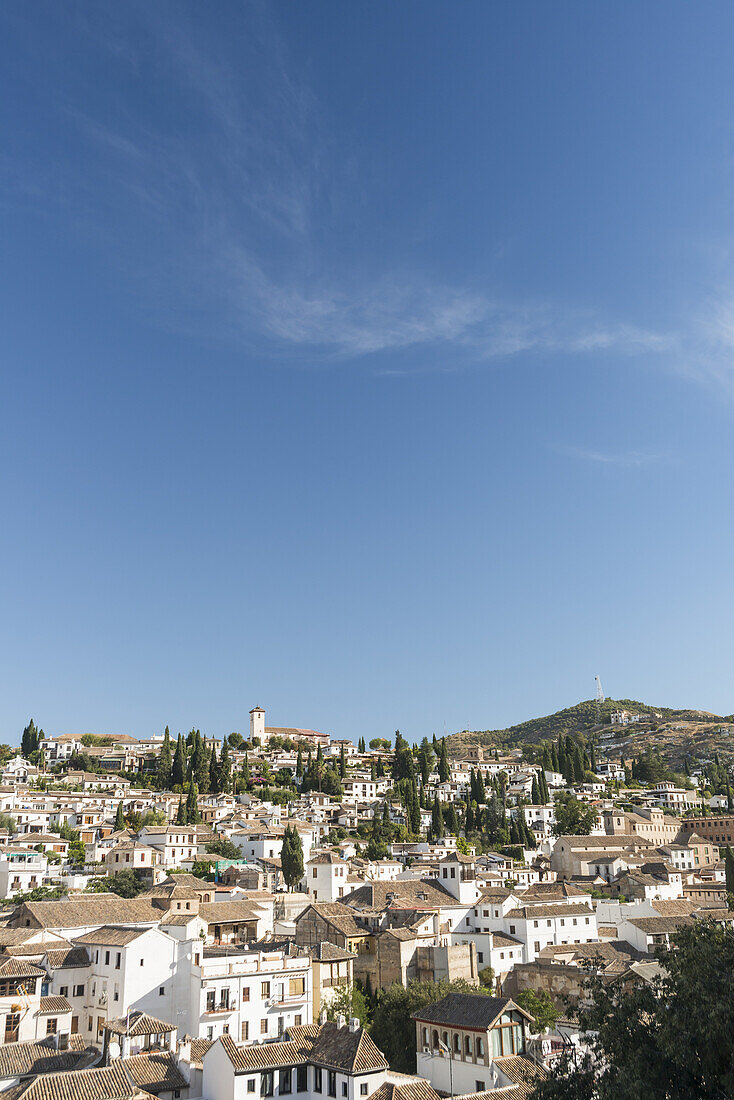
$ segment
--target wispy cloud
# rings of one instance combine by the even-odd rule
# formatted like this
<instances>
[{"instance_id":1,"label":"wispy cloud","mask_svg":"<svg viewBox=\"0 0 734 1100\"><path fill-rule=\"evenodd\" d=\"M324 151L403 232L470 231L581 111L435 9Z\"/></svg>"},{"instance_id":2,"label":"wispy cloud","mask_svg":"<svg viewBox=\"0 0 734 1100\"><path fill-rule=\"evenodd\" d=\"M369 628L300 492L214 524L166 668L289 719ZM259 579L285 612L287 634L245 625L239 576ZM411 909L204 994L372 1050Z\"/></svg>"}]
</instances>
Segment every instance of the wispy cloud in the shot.
<instances>
[{"instance_id":1,"label":"wispy cloud","mask_svg":"<svg viewBox=\"0 0 734 1100\"><path fill-rule=\"evenodd\" d=\"M667 456L660 453L635 451L617 452L609 452L569 445L563 445L556 448L560 453L577 460L604 465L625 468L637 468L660 463L667 460Z\"/></svg>"},{"instance_id":2,"label":"wispy cloud","mask_svg":"<svg viewBox=\"0 0 734 1100\"><path fill-rule=\"evenodd\" d=\"M118 217L149 227L157 249L152 264L129 259L132 278L144 281L150 304L168 295L159 313L189 327L192 315L224 311L220 328L298 354L348 360L387 351L451 349L454 365L478 363L535 351L573 354L656 355L671 348L672 337L550 303L509 301L483 286L448 284L429 272L391 263L382 272L342 247L341 235L348 230L362 201L358 148L335 150L324 115L306 81L298 80L267 9L254 4L237 11L244 53L236 66L224 51L210 52L178 9L174 20L168 7L143 5L88 26L113 63L155 80L178 105L174 118L148 111L142 116L95 108L92 95L83 104L61 104L81 139L94 151L100 179L97 201L105 205L100 220L120 233ZM84 179L78 190L93 205L95 187Z\"/></svg>"}]
</instances>

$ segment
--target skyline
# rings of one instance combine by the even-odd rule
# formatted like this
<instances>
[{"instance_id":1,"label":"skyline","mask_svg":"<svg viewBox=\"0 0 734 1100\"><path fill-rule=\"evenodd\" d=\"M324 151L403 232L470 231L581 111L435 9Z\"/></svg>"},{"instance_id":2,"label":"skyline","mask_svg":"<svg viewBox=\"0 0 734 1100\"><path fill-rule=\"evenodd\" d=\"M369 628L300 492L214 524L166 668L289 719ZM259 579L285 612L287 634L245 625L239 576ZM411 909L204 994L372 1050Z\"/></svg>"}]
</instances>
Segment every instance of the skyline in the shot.
<instances>
[{"instance_id":1,"label":"skyline","mask_svg":"<svg viewBox=\"0 0 734 1100\"><path fill-rule=\"evenodd\" d=\"M0 570L0 740L16 744L30 716L49 733L97 732L243 732L250 707L262 705L273 722L323 730L352 739L505 727L593 697L596 674L611 697L732 714L729 644L732 617L734 314L731 8L622 4L612 13L570 2L511 10L469 2L460 21L443 5L320 3L309 6L222 3L213 13L191 4L38 5L3 10L0 79L6 111L0 169L3 331L0 377Z\"/></svg>"}]
</instances>

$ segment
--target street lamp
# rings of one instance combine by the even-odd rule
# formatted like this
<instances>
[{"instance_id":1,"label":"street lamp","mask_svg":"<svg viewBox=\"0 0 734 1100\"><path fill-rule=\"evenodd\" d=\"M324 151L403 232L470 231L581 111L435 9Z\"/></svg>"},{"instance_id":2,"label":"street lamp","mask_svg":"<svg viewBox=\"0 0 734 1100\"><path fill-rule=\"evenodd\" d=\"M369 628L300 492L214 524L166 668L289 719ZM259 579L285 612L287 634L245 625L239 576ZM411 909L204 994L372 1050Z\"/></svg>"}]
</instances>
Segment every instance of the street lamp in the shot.
<instances>
[{"instance_id":1,"label":"street lamp","mask_svg":"<svg viewBox=\"0 0 734 1100\"><path fill-rule=\"evenodd\" d=\"M453 1061L450 1047L444 1043L439 1038L439 1045L440 1049L448 1054L449 1061L450 1083L450 1092L451 1100L453 1100L454 1095L453 1084Z\"/></svg>"}]
</instances>

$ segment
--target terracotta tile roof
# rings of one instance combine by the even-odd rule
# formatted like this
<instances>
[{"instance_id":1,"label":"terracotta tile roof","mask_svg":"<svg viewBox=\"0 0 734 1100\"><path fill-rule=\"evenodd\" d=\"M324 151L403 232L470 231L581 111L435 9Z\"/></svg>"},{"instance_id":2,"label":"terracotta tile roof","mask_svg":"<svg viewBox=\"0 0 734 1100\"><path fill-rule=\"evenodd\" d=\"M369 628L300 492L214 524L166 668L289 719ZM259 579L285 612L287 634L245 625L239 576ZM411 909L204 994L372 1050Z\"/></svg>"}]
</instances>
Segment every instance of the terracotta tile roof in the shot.
<instances>
[{"instance_id":1,"label":"terracotta tile roof","mask_svg":"<svg viewBox=\"0 0 734 1100\"><path fill-rule=\"evenodd\" d=\"M522 1089L521 1095L525 1096L532 1092L539 1080L547 1077L546 1070L523 1056L508 1056L494 1059L494 1063L511 1082Z\"/></svg>"},{"instance_id":2,"label":"terracotta tile roof","mask_svg":"<svg viewBox=\"0 0 734 1100\"><path fill-rule=\"evenodd\" d=\"M191 1064L198 1067L201 1066L204 1055L213 1044L213 1040L197 1038L191 1040Z\"/></svg>"},{"instance_id":3,"label":"terracotta tile roof","mask_svg":"<svg viewBox=\"0 0 734 1100\"><path fill-rule=\"evenodd\" d=\"M439 1100L438 1094L428 1082L420 1077L399 1082L387 1081L377 1090L372 1095L372 1100Z\"/></svg>"},{"instance_id":4,"label":"terracotta tile roof","mask_svg":"<svg viewBox=\"0 0 734 1100\"><path fill-rule=\"evenodd\" d=\"M346 1026L339 1028L335 1022L327 1022L322 1025L314 1038L309 1060L323 1066L351 1073L362 1073L385 1069L389 1069L389 1065L369 1035L361 1027L353 1032Z\"/></svg>"},{"instance_id":5,"label":"terracotta tile roof","mask_svg":"<svg viewBox=\"0 0 734 1100\"><path fill-rule=\"evenodd\" d=\"M649 935L669 933L682 926L694 923L695 917L688 915L628 918L628 923Z\"/></svg>"},{"instance_id":6,"label":"terracotta tile roof","mask_svg":"<svg viewBox=\"0 0 734 1100\"><path fill-rule=\"evenodd\" d=\"M37 977L44 977L45 979L46 974L44 970L22 959L11 957L3 957L0 963L0 977L6 978Z\"/></svg>"},{"instance_id":7,"label":"terracotta tile roof","mask_svg":"<svg viewBox=\"0 0 734 1100\"><path fill-rule=\"evenodd\" d=\"M166 1091L186 1088L188 1083L179 1070L174 1055L169 1051L161 1052L147 1052L127 1057L121 1061L137 1086L151 1092Z\"/></svg>"},{"instance_id":8,"label":"terracotta tile roof","mask_svg":"<svg viewBox=\"0 0 734 1100\"><path fill-rule=\"evenodd\" d=\"M250 1045L243 1047L237 1046L229 1035L223 1035L218 1040L237 1073L300 1064L305 1063L308 1053L308 1044L291 1041Z\"/></svg>"},{"instance_id":9,"label":"terracotta tile roof","mask_svg":"<svg viewBox=\"0 0 734 1100\"><path fill-rule=\"evenodd\" d=\"M112 946L126 946L144 934L149 929L138 929L105 925L97 929L76 938L74 943L81 944Z\"/></svg>"},{"instance_id":10,"label":"terracotta tile roof","mask_svg":"<svg viewBox=\"0 0 734 1100\"><path fill-rule=\"evenodd\" d=\"M20 1093L24 1100L131 1100L139 1091L119 1060L108 1067L97 1068L61 1073L49 1073L36 1076Z\"/></svg>"},{"instance_id":11,"label":"terracotta tile roof","mask_svg":"<svg viewBox=\"0 0 734 1100\"><path fill-rule=\"evenodd\" d=\"M423 1022L436 1023L448 1026L455 1026L473 1030L487 1030L503 1012L511 1010L519 1012L528 1019L532 1018L509 998L500 998L475 994L451 993L436 1003L425 1006L412 1015L413 1019Z\"/></svg>"},{"instance_id":12,"label":"terracotta tile roof","mask_svg":"<svg viewBox=\"0 0 734 1100\"><path fill-rule=\"evenodd\" d=\"M157 923L160 919L160 910L154 907L151 900L139 899L123 899L113 893L70 898L63 901L43 901L22 903L12 915L12 926L23 926L28 918L37 926L45 928L70 928L94 925Z\"/></svg>"},{"instance_id":13,"label":"terracotta tile roof","mask_svg":"<svg viewBox=\"0 0 734 1100\"><path fill-rule=\"evenodd\" d=\"M175 1026L141 1011L130 1012L129 1021L127 1016L110 1020L105 1026L105 1030L113 1034L135 1037L142 1036L167 1034L176 1030Z\"/></svg>"},{"instance_id":14,"label":"terracotta tile roof","mask_svg":"<svg viewBox=\"0 0 734 1100\"><path fill-rule=\"evenodd\" d=\"M343 903L356 909L363 909L367 908L380 911L393 907L419 910L458 906L460 902L435 880L421 879L386 882L371 881L344 896Z\"/></svg>"},{"instance_id":15,"label":"terracotta tile roof","mask_svg":"<svg viewBox=\"0 0 734 1100\"><path fill-rule=\"evenodd\" d=\"M90 961L86 948L71 946L67 948L55 948L44 951L44 956L50 969L63 969L70 968L85 967L89 965Z\"/></svg>"},{"instance_id":16,"label":"terracotta tile roof","mask_svg":"<svg viewBox=\"0 0 734 1100\"><path fill-rule=\"evenodd\" d=\"M346 936L364 935L364 931L356 923L354 911L342 903L335 902L333 903L315 903L307 907L296 919L296 924L310 912L314 912Z\"/></svg>"},{"instance_id":17,"label":"terracotta tile roof","mask_svg":"<svg viewBox=\"0 0 734 1100\"><path fill-rule=\"evenodd\" d=\"M40 1016L64 1014L72 1012L72 1006L65 996L42 996L40 999L40 1006L35 1015L36 1017Z\"/></svg>"},{"instance_id":18,"label":"terracotta tile roof","mask_svg":"<svg viewBox=\"0 0 734 1100\"><path fill-rule=\"evenodd\" d=\"M312 958L321 962L332 962L349 960L357 957L354 953L342 948L340 948L326 941L324 941L315 947L307 949Z\"/></svg>"},{"instance_id":19,"label":"terracotta tile roof","mask_svg":"<svg viewBox=\"0 0 734 1100\"><path fill-rule=\"evenodd\" d=\"M251 902L243 901L227 901L223 902L202 903L199 908L199 916L209 924L225 924L234 922L255 921L261 916Z\"/></svg>"},{"instance_id":20,"label":"terracotta tile roof","mask_svg":"<svg viewBox=\"0 0 734 1100\"><path fill-rule=\"evenodd\" d=\"M588 917L594 914L594 910L589 905L568 903L570 904L557 903L548 905L538 904L523 905L509 911L505 916L523 919L531 919L568 916L575 917Z\"/></svg>"},{"instance_id":21,"label":"terracotta tile roof","mask_svg":"<svg viewBox=\"0 0 734 1100\"><path fill-rule=\"evenodd\" d=\"M67 1050L59 1051L47 1042L29 1042L7 1043L0 1046L0 1078L32 1075L72 1070L90 1055L82 1040ZM73 1036L74 1040L82 1037Z\"/></svg>"}]
</instances>

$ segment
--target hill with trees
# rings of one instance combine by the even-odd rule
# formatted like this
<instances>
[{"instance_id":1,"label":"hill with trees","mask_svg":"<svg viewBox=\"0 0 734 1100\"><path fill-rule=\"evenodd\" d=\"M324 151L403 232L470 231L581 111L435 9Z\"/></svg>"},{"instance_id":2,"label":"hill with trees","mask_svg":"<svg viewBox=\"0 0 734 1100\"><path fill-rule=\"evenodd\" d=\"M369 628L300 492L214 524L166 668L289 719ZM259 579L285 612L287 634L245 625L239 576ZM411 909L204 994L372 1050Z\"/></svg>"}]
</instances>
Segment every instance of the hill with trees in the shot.
<instances>
[{"instance_id":1,"label":"hill with trees","mask_svg":"<svg viewBox=\"0 0 734 1100\"><path fill-rule=\"evenodd\" d=\"M528 720L504 729L476 731L464 731L451 735L448 739L448 750L450 755L459 757L468 746L475 745L494 747L511 747L522 744L535 744L545 740L555 740L559 734L586 735L609 724L612 711L623 710L644 715L646 728L664 722L679 721L683 722L710 723L725 721L722 717L706 712L688 709L675 709L652 705L629 699L607 699L602 702L587 700L549 715ZM634 728L626 727L631 734Z\"/></svg>"}]
</instances>

